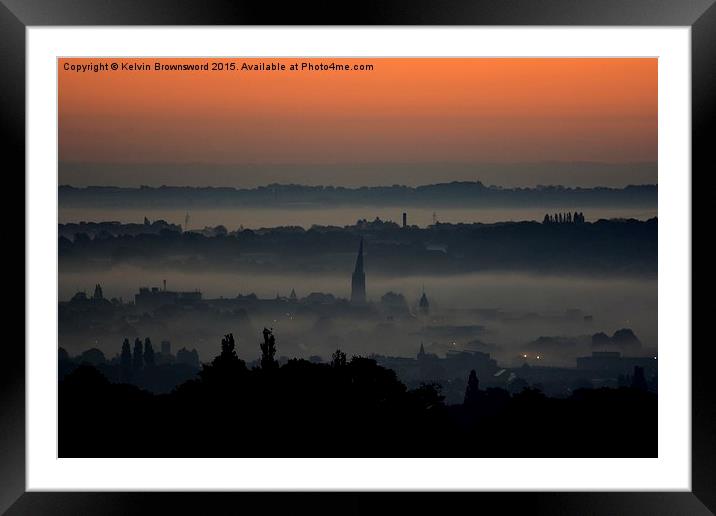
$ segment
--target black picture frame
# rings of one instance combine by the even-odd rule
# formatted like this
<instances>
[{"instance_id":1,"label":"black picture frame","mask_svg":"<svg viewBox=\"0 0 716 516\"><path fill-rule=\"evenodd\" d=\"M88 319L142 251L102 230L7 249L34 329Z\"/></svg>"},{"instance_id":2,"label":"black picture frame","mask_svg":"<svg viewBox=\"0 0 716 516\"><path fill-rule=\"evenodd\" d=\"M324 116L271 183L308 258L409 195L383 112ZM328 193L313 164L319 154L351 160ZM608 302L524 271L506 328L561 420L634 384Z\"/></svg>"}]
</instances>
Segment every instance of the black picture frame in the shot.
<instances>
[{"instance_id":1,"label":"black picture frame","mask_svg":"<svg viewBox=\"0 0 716 516\"><path fill-rule=\"evenodd\" d=\"M710 134L716 133L716 17L715 0L460 0L437 2L428 0L363 2L356 5L324 2L296 2L284 6L268 2L243 2L232 0L129 0L115 1L71 0L0 0L0 106L4 136L0 141L6 193L20 200L19 190L25 191L25 31L28 26L141 25L456 25L685 26L691 27L692 75L692 192L694 176L707 176L712 165ZM3 340L0 362L0 511L9 514L128 514L154 512L160 506L163 514L205 514L209 512L294 512L300 507L321 513L341 514L372 513L393 509L405 514L414 508L442 515L452 508L456 513L463 503L483 512L493 507L501 513L590 514L711 514L716 512L716 400L710 375L714 358L711 341L692 338L692 488L691 492L485 493L391 495L375 493L338 493L328 496L311 493L260 494L256 493L25 493L25 340L24 335ZM17 241L12 259L18 268L21 254L25 273L25 252L20 253ZM703 225L701 219L692 215L692 229ZM18 281L21 275L9 273Z\"/></svg>"}]
</instances>

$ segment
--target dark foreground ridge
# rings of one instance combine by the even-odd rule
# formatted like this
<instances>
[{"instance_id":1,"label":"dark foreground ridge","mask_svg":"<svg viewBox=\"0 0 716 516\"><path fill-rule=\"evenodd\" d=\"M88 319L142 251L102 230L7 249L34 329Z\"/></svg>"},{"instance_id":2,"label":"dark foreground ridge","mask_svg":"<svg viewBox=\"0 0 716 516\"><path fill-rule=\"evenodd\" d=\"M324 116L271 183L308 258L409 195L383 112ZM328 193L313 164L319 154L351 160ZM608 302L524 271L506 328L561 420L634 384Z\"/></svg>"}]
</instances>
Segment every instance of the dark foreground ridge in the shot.
<instances>
[{"instance_id":1,"label":"dark foreground ridge","mask_svg":"<svg viewBox=\"0 0 716 516\"><path fill-rule=\"evenodd\" d=\"M259 365L251 369L237 356L232 334L223 337L220 354L209 364L204 364L196 379L187 381L168 394L155 395L126 383L112 383L91 365L81 365L61 380L59 387L59 457L351 457L363 456L461 457L657 457L657 397L638 382L618 389L579 389L566 399L550 398L530 387L515 395L498 388L481 389L474 371L470 374L463 404L445 405L438 385L428 384L409 391L392 370L381 367L374 360L355 356L349 359L338 349L329 365L294 359L280 367L276 359L276 341L271 330L264 329Z\"/></svg>"}]
</instances>

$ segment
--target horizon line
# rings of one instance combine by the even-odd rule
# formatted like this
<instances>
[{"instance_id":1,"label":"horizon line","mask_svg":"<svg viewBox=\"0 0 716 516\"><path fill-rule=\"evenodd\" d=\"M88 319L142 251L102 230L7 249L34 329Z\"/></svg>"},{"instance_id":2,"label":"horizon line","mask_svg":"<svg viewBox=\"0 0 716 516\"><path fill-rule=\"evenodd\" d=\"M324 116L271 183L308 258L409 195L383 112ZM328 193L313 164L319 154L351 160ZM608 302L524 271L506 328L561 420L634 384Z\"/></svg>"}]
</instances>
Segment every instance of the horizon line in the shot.
<instances>
[{"instance_id":1,"label":"horizon line","mask_svg":"<svg viewBox=\"0 0 716 516\"><path fill-rule=\"evenodd\" d=\"M568 189L595 190L599 189L622 190L632 187L658 187L658 183L637 183L620 186L612 186L602 185L586 186L559 184L539 184L532 186L504 186L484 183L480 180L454 180L443 182L427 183L418 185L394 184L380 184L353 186L325 184L283 183L277 182L254 186L205 185L172 184L150 185L142 184L134 186L122 186L107 184L81 185L75 185L67 183L58 184L58 188L88 189L93 188L108 188L132 190L171 188L212 189L255 190L271 187L295 187L318 188L328 188L348 190L357 190L365 188L395 188L416 189L424 187L457 184L470 184L475 185L479 184L487 188L506 190L537 190L543 188L553 188L557 187Z\"/></svg>"}]
</instances>

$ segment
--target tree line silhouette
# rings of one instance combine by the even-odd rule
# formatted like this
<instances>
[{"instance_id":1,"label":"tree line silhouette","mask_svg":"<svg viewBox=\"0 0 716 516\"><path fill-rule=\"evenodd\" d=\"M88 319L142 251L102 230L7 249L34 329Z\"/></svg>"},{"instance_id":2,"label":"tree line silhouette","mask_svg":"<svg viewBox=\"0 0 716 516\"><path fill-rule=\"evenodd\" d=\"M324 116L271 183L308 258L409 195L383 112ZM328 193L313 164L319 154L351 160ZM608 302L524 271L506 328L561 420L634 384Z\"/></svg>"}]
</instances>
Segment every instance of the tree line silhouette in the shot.
<instances>
[{"instance_id":1,"label":"tree line silhouette","mask_svg":"<svg viewBox=\"0 0 716 516\"><path fill-rule=\"evenodd\" d=\"M623 188L598 187L586 188L559 185L517 188L485 185L479 181L454 181L447 183L430 184L412 187L400 185L386 186L361 186L353 188L327 185L271 184L254 188L208 187L188 187L172 186L128 188L124 187L75 187L61 184L58 188L58 196L62 206L75 207L120 206L124 208L145 209L149 207L189 205L195 208L226 206L260 206L288 204L315 204L321 206L347 205L398 206L423 206L427 203L440 206L498 206L502 208L516 206L564 206L568 205L589 206L657 206L658 186L654 184L640 185L630 185Z\"/></svg>"},{"instance_id":2,"label":"tree line silhouette","mask_svg":"<svg viewBox=\"0 0 716 516\"><path fill-rule=\"evenodd\" d=\"M144 340L144 346L139 338L135 339L133 353L130 347L129 339L124 339L120 356L121 372L122 380L126 383L131 382L135 374L140 372L144 367L153 368L155 365L155 357L153 348L149 336Z\"/></svg>"},{"instance_id":3,"label":"tree line silhouette","mask_svg":"<svg viewBox=\"0 0 716 516\"><path fill-rule=\"evenodd\" d=\"M57 241L61 267L84 272L127 264L203 272L207 269L252 272L273 272L276 268L288 272L346 271L345 254L354 252L357 239L364 237L371 250L371 272L404 276L421 273L440 274L488 270L573 271L594 271L636 273L655 272L657 264L658 220L600 220L577 223L583 214L557 214L547 216L548 222L527 221L490 224L472 223L457 224L439 223L424 228L413 226L404 229L394 224L336 227L281 227L259 230L244 229L224 235L208 236L192 232L161 231L157 234L122 235L96 235L93 239L81 232L70 238L61 235ZM270 262L255 260L252 254L271 254ZM554 262L555 254L574 256L574 260ZM442 252L431 247L436 241L445 247Z\"/></svg>"},{"instance_id":4,"label":"tree line silhouette","mask_svg":"<svg viewBox=\"0 0 716 516\"><path fill-rule=\"evenodd\" d=\"M426 384L408 390L393 371L379 366L374 360L358 356L348 357L339 348L328 363L315 363L295 358L280 367L275 358L276 340L272 330L264 328L258 365L250 369L237 355L233 334L222 337L220 354L203 366L195 379L184 382L168 394L152 394L128 383L112 383L93 366L82 364L59 382L59 456L64 457L200 457L293 456L335 457L344 456L548 456L552 457L595 456L654 457L657 453L656 396L637 385L615 389L577 390L567 399L549 398L537 389L527 388L516 394L497 388L481 389L475 371L470 372L463 405L446 405L438 384ZM133 354L127 339L122 345L121 366L135 370L153 362L152 342L135 340Z\"/></svg>"},{"instance_id":5,"label":"tree line silhouette","mask_svg":"<svg viewBox=\"0 0 716 516\"><path fill-rule=\"evenodd\" d=\"M575 212L573 213L567 212L565 213L545 214L543 221L543 224L580 224L585 222L585 218L582 212Z\"/></svg>"}]
</instances>

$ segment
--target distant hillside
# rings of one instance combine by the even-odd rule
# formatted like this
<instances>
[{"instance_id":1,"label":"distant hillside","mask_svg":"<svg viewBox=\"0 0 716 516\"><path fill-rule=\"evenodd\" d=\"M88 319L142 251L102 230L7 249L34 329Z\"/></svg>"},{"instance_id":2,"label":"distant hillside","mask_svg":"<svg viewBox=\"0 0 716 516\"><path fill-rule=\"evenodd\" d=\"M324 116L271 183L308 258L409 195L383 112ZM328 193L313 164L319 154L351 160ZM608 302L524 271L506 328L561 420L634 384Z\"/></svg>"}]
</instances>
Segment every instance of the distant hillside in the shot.
<instances>
[{"instance_id":1,"label":"distant hillside","mask_svg":"<svg viewBox=\"0 0 716 516\"><path fill-rule=\"evenodd\" d=\"M568 206L591 207L657 207L658 185L631 185L624 188L574 188L559 186L542 186L534 188L504 188L485 185L477 182L453 182L410 187L401 185L351 188L327 186L310 186L291 184L274 184L248 189L225 187L190 187L172 186L129 188L105 186L75 187L67 185L60 186L58 191L60 207L109 207L138 208L177 207L184 208L253 206L300 207L313 204L343 206L349 205L400 206L507 207L555 207Z\"/></svg>"}]
</instances>

